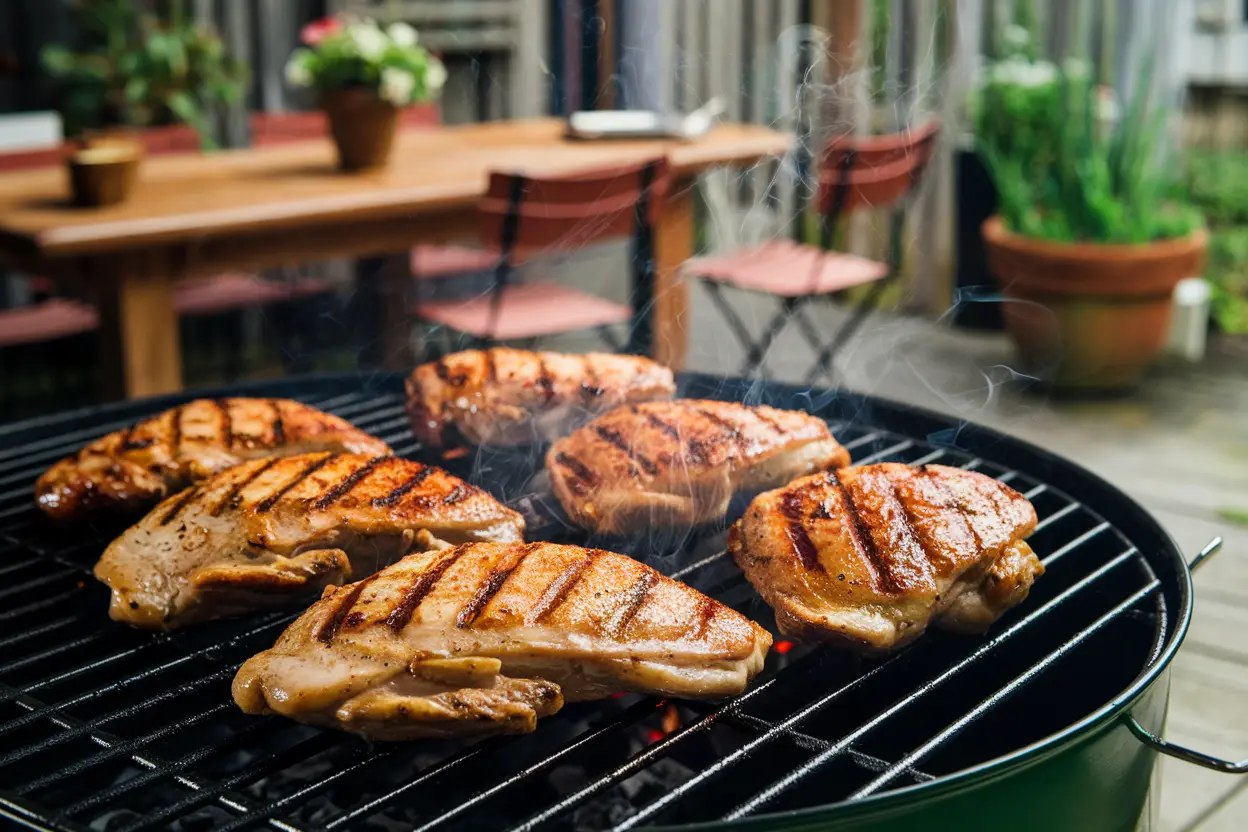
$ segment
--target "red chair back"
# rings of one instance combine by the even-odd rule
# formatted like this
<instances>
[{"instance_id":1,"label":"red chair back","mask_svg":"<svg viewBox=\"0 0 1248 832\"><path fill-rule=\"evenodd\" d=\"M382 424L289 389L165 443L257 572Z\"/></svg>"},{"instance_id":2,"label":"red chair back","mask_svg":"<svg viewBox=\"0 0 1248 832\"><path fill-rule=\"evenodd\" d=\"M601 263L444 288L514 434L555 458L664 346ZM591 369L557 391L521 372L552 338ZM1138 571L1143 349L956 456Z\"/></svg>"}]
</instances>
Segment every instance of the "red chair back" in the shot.
<instances>
[{"instance_id":1,"label":"red chair back","mask_svg":"<svg viewBox=\"0 0 1248 832\"><path fill-rule=\"evenodd\" d=\"M670 185L670 168L665 158L661 157L624 165L551 176L530 176L526 174L499 172L491 174L487 192L478 205L482 223L481 236L485 244L497 250L508 250L509 214L515 217L510 248L515 253L528 254L546 251L572 251L594 243L629 236L638 230L638 206L644 203L646 212L639 218L650 227L656 222L663 197Z\"/></svg>"},{"instance_id":2,"label":"red chair back","mask_svg":"<svg viewBox=\"0 0 1248 832\"><path fill-rule=\"evenodd\" d=\"M847 213L861 208L889 206L904 198L914 187L931 157L939 131L939 119L932 118L913 130L879 136L841 136L830 142L825 149L820 162L817 208L822 213Z\"/></svg>"}]
</instances>

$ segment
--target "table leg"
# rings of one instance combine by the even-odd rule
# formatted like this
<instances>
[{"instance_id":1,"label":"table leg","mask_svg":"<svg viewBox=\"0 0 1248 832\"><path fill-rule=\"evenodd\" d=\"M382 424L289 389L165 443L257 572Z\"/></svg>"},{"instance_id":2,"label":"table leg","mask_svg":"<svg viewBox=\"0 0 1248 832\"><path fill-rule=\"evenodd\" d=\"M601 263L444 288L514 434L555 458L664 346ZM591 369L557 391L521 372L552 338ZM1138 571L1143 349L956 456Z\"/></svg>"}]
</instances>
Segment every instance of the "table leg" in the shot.
<instances>
[{"instance_id":1,"label":"table leg","mask_svg":"<svg viewBox=\"0 0 1248 832\"><path fill-rule=\"evenodd\" d=\"M665 199L655 232L654 244L656 265L654 305L652 309L654 338L653 359L675 369L682 369L686 360L688 344L687 324L688 320L689 291L681 272L683 265L693 254L694 218L694 181L676 181Z\"/></svg>"},{"instance_id":2,"label":"table leg","mask_svg":"<svg viewBox=\"0 0 1248 832\"><path fill-rule=\"evenodd\" d=\"M106 400L143 397L176 392L183 388L178 318L173 303L173 280L165 260L154 253L143 254L102 258L90 266L89 275L96 294L100 316L102 392Z\"/></svg>"},{"instance_id":3,"label":"table leg","mask_svg":"<svg viewBox=\"0 0 1248 832\"><path fill-rule=\"evenodd\" d=\"M409 286L411 280L407 257L399 255L364 258L357 262L357 296L354 324L359 329L367 328L360 349L360 366L365 369L409 369L412 361L410 342L411 322L409 312L411 297Z\"/></svg>"}]
</instances>

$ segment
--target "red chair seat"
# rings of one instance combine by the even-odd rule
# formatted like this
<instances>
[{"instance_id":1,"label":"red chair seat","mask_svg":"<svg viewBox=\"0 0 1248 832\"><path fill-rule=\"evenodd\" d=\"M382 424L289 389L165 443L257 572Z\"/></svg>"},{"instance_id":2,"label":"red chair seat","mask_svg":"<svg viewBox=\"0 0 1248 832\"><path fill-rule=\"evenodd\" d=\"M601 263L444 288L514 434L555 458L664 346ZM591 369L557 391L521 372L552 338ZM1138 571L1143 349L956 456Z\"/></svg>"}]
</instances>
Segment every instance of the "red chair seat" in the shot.
<instances>
[{"instance_id":1,"label":"red chair seat","mask_svg":"<svg viewBox=\"0 0 1248 832\"><path fill-rule=\"evenodd\" d=\"M88 305L64 299L52 299L36 305L0 311L0 347L8 347L45 342L91 332L98 327L98 315L95 309Z\"/></svg>"},{"instance_id":2,"label":"red chair seat","mask_svg":"<svg viewBox=\"0 0 1248 832\"><path fill-rule=\"evenodd\" d=\"M627 323L633 314L629 306L612 302L552 283L537 282L510 286L503 292L494 332L489 331L491 302L490 294L485 294L471 299L418 303L414 310L419 317L477 337L495 340L512 340L542 337L559 333L607 325Z\"/></svg>"},{"instance_id":3,"label":"red chair seat","mask_svg":"<svg viewBox=\"0 0 1248 832\"><path fill-rule=\"evenodd\" d=\"M204 279L187 281L178 285L175 290L174 305L179 315L208 315L290 300L296 300L334 292L334 286L327 280L310 278L291 283L282 283L265 280L255 275L227 273Z\"/></svg>"},{"instance_id":4,"label":"red chair seat","mask_svg":"<svg viewBox=\"0 0 1248 832\"><path fill-rule=\"evenodd\" d=\"M438 245L428 244L415 246L410 253L410 271L413 278L420 280L439 279L462 274L492 270L497 265L499 256L488 251L453 245Z\"/></svg>"},{"instance_id":5,"label":"red chair seat","mask_svg":"<svg viewBox=\"0 0 1248 832\"><path fill-rule=\"evenodd\" d=\"M852 254L825 251L816 247L781 239L727 255L692 259L685 265L689 273L701 278L781 297L796 297L831 293L874 282L888 276L887 264Z\"/></svg>"}]
</instances>

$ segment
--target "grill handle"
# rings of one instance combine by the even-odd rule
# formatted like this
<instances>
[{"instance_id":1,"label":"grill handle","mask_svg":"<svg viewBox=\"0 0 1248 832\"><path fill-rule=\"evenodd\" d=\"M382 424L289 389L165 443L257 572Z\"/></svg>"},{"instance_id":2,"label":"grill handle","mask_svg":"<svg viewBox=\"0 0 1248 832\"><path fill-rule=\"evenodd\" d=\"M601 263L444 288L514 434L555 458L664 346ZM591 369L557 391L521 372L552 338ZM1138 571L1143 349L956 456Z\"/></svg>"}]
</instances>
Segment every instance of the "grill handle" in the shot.
<instances>
[{"instance_id":1,"label":"grill handle","mask_svg":"<svg viewBox=\"0 0 1248 832\"><path fill-rule=\"evenodd\" d=\"M1124 718L1129 729L1137 739L1161 753L1212 770L1232 774L1241 774L1248 773L1248 759L1238 762L1226 760L1175 744L1153 734L1146 729L1130 714L1126 714Z\"/></svg>"},{"instance_id":2,"label":"grill handle","mask_svg":"<svg viewBox=\"0 0 1248 832\"><path fill-rule=\"evenodd\" d=\"M1232 774L1241 774L1248 773L1248 759L1237 762L1222 759L1182 746L1170 742L1148 731L1129 713L1124 716L1127 727L1137 739L1159 752L1170 756L1212 770ZM1223 541L1220 536L1212 539L1189 563L1189 569L1193 571L1204 563L1221 548Z\"/></svg>"}]
</instances>

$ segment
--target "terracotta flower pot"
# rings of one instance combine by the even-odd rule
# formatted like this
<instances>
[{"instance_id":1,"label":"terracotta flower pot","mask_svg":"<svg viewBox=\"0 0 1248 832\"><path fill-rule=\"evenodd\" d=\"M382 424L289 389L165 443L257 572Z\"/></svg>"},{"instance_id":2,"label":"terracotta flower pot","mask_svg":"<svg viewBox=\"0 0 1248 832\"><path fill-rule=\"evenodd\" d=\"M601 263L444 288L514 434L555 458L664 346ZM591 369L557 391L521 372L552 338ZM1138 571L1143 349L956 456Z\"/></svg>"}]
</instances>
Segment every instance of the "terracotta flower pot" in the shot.
<instances>
[{"instance_id":1,"label":"terracotta flower pot","mask_svg":"<svg viewBox=\"0 0 1248 832\"><path fill-rule=\"evenodd\" d=\"M337 149L339 168L346 171L362 170L384 166L389 159L399 115L399 109L377 97L373 92L362 90L341 90L325 93L322 98L322 106L327 115L331 134Z\"/></svg>"},{"instance_id":2,"label":"terracotta flower pot","mask_svg":"<svg viewBox=\"0 0 1248 832\"><path fill-rule=\"evenodd\" d=\"M992 217L982 225L989 267L1003 288L1005 322L1020 351L1026 370L1056 387L1111 390L1133 385L1163 347L1170 323L1173 289L1179 281L1202 272L1208 237L1203 228L1184 238L1137 245L1081 243L1063 244L1022 237L1008 231L999 217Z\"/></svg>"},{"instance_id":3,"label":"terracotta flower pot","mask_svg":"<svg viewBox=\"0 0 1248 832\"><path fill-rule=\"evenodd\" d=\"M100 207L118 204L126 200L133 188L144 149L135 143L116 140L105 143L100 143L76 151L66 158L66 164L69 175L71 193L74 204L84 207Z\"/></svg>"}]
</instances>

